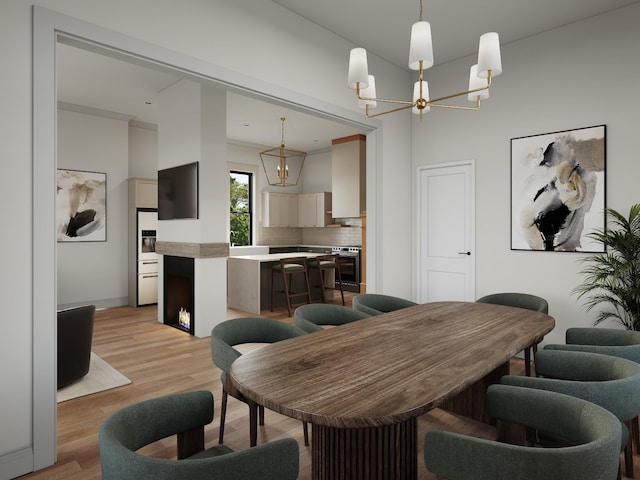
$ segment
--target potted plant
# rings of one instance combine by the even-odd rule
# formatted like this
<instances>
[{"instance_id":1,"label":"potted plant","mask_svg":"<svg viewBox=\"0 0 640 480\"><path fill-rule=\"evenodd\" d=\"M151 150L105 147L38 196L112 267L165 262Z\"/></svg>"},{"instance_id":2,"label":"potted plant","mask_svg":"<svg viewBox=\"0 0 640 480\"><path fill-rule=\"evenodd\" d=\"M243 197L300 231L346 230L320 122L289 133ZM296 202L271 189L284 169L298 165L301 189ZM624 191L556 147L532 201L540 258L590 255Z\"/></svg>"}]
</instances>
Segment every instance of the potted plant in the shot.
<instances>
[{"instance_id":1,"label":"potted plant","mask_svg":"<svg viewBox=\"0 0 640 480\"><path fill-rule=\"evenodd\" d=\"M585 276L583 283L574 289L573 293L578 294L578 298L586 298L586 310L589 311L598 305L604 303L614 308L606 308L598 312L594 326L610 318L620 322L627 330L640 330L640 204L634 204L630 209L628 218L611 208L606 210L611 228L599 230L589 236L603 243L606 249L604 253L593 254L580 260L588 265L579 272Z\"/></svg>"}]
</instances>

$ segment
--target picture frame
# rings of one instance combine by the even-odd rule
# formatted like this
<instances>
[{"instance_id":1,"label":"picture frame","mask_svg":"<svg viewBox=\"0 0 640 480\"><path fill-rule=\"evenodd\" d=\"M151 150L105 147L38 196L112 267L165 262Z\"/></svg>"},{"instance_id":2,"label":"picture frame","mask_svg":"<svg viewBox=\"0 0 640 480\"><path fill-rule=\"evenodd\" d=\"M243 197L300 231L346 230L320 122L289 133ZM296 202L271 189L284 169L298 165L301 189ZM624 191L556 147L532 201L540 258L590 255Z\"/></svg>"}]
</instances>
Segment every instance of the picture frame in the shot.
<instances>
[{"instance_id":1,"label":"picture frame","mask_svg":"<svg viewBox=\"0 0 640 480\"><path fill-rule=\"evenodd\" d=\"M57 169L56 220L56 231L57 241L66 243L75 242L106 242L106 173L66 169Z\"/></svg>"},{"instance_id":2,"label":"picture frame","mask_svg":"<svg viewBox=\"0 0 640 480\"><path fill-rule=\"evenodd\" d=\"M606 124L515 138L511 138L511 250L582 252L598 253L606 251L604 245L590 237L591 233L605 228L606 188Z\"/></svg>"}]
</instances>

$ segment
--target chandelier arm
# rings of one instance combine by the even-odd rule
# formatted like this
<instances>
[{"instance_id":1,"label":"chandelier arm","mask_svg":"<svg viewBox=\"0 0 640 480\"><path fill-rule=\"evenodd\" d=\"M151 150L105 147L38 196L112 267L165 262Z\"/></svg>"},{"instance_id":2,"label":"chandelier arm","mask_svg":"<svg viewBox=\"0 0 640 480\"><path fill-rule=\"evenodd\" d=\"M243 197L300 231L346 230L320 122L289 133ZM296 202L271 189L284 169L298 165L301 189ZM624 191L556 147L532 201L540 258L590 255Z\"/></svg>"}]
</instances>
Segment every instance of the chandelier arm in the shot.
<instances>
[{"instance_id":1,"label":"chandelier arm","mask_svg":"<svg viewBox=\"0 0 640 480\"><path fill-rule=\"evenodd\" d=\"M477 103L475 107L463 106L452 105L438 104L434 104L430 103L429 105L432 107L445 108L452 109L465 110L472 111L476 111L480 109L480 100L481 99L477 98Z\"/></svg>"},{"instance_id":2,"label":"chandelier arm","mask_svg":"<svg viewBox=\"0 0 640 480\"><path fill-rule=\"evenodd\" d=\"M363 97L360 93L360 83L358 82L356 86L356 95L358 100L373 101L388 103L400 104L404 105L413 106L414 102L405 101L401 100L395 100L380 98Z\"/></svg>"},{"instance_id":3,"label":"chandelier arm","mask_svg":"<svg viewBox=\"0 0 640 480\"><path fill-rule=\"evenodd\" d=\"M472 93L481 91L489 89L491 85L491 70L489 70L487 81L487 85L485 86L479 87L475 89L465 91L441 97L430 100L426 103L430 106L437 106L432 102L437 102L454 98ZM473 109L473 107L470 108Z\"/></svg>"},{"instance_id":4,"label":"chandelier arm","mask_svg":"<svg viewBox=\"0 0 640 480\"><path fill-rule=\"evenodd\" d=\"M386 111L373 114L369 114L369 105L366 105L366 117L369 118L373 118L381 116L390 113L392 113L408 109L413 107L416 104L412 103L408 104L410 102L401 102L403 103L407 103L407 105Z\"/></svg>"}]
</instances>

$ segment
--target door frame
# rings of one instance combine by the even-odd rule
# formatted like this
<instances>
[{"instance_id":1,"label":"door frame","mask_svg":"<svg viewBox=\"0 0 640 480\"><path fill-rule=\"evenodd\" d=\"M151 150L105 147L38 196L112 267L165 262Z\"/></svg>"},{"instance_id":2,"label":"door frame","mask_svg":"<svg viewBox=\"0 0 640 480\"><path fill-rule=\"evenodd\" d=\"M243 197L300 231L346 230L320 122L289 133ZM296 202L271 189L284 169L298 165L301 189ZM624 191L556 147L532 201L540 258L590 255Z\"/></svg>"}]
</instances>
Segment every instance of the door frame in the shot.
<instances>
[{"instance_id":1,"label":"door frame","mask_svg":"<svg viewBox=\"0 0 640 480\"><path fill-rule=\"evenodd\" d=\"M422 285L422 273L420 263L422 252L422 241L421 237L422 225L421 220L422 206L420 201L422 189L421 186L421 175L423 171L464 166L470 167L470 175L469 190L467 193L472 200L470 210L470 217L469 221L470 233L470 244L469 248L472 257L470 277L471 275L471 290L470 294L475 300L476 282L475 274L476 270L476 235L475 220L476 216L475 175L475 159L422 165L416 166L415 202L416 206L415 221L416 228L415 235L416 240L415 283L415 297L419 298Z\"/></svg>"},{"instance_id":2,"label":"door frame","mask_svg":"<svg viewBox=\"0 0 640 480\"><path fill-rule=\"evenodd\" d=\"M358 112L240 73L94 24L34 4L32 33L33 103L32 118L33 158L32 195L33 209L32 232L32 327L32 444L10 456L11 468L20 475L39 470L54 464L57 458L56 345L57 276L55 226L55 175L57 163L56 154L56 117L57 105L55 73L55 49L58 41L114 57L176 70L201 82L206 82L252 97L276 103L337 121L360 126L366 131L368 141L367 156L367 183L373 192L382 163L382 122L377 119L368 119ZM376 237L371 235L367 243L374 259L379 248ZM371 223L375 224L381 213L371 201ZM383 274L380 270L371 268L376 274L372 283Z\"/></svg>"}]
</instances>

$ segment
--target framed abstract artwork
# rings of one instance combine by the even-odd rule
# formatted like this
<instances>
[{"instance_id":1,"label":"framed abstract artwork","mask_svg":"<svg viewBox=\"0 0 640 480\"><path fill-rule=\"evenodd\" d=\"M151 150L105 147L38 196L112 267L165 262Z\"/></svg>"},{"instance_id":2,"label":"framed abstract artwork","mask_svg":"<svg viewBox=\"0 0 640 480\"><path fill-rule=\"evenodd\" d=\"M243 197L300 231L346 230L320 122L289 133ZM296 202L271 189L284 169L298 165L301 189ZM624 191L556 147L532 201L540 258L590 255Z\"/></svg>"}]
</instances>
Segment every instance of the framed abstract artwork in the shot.
<instances>
[{"instance_id":1,"label":"framed abstract artwork","mask_svg":"<svg viewBox=\"0 0 640 480\"><path fill-rule=\"evenodd\" d=\"M604 252L604 245L589 237L590 233L605 228L606 125L568 130L511 139L511 250L522 250L586 252Z\"/></svg>"},{"instance_id":2,"label":"framed abstract artwork","mask_svg":"<svg viewBox=\"0 0 640 480\"><path fill-rule=\"evenodd\" d=\"M57 242L81 242L106 241L106 173L93 172L63 169L57 169L56 223Z\"/></svg>"}]
</instances>

